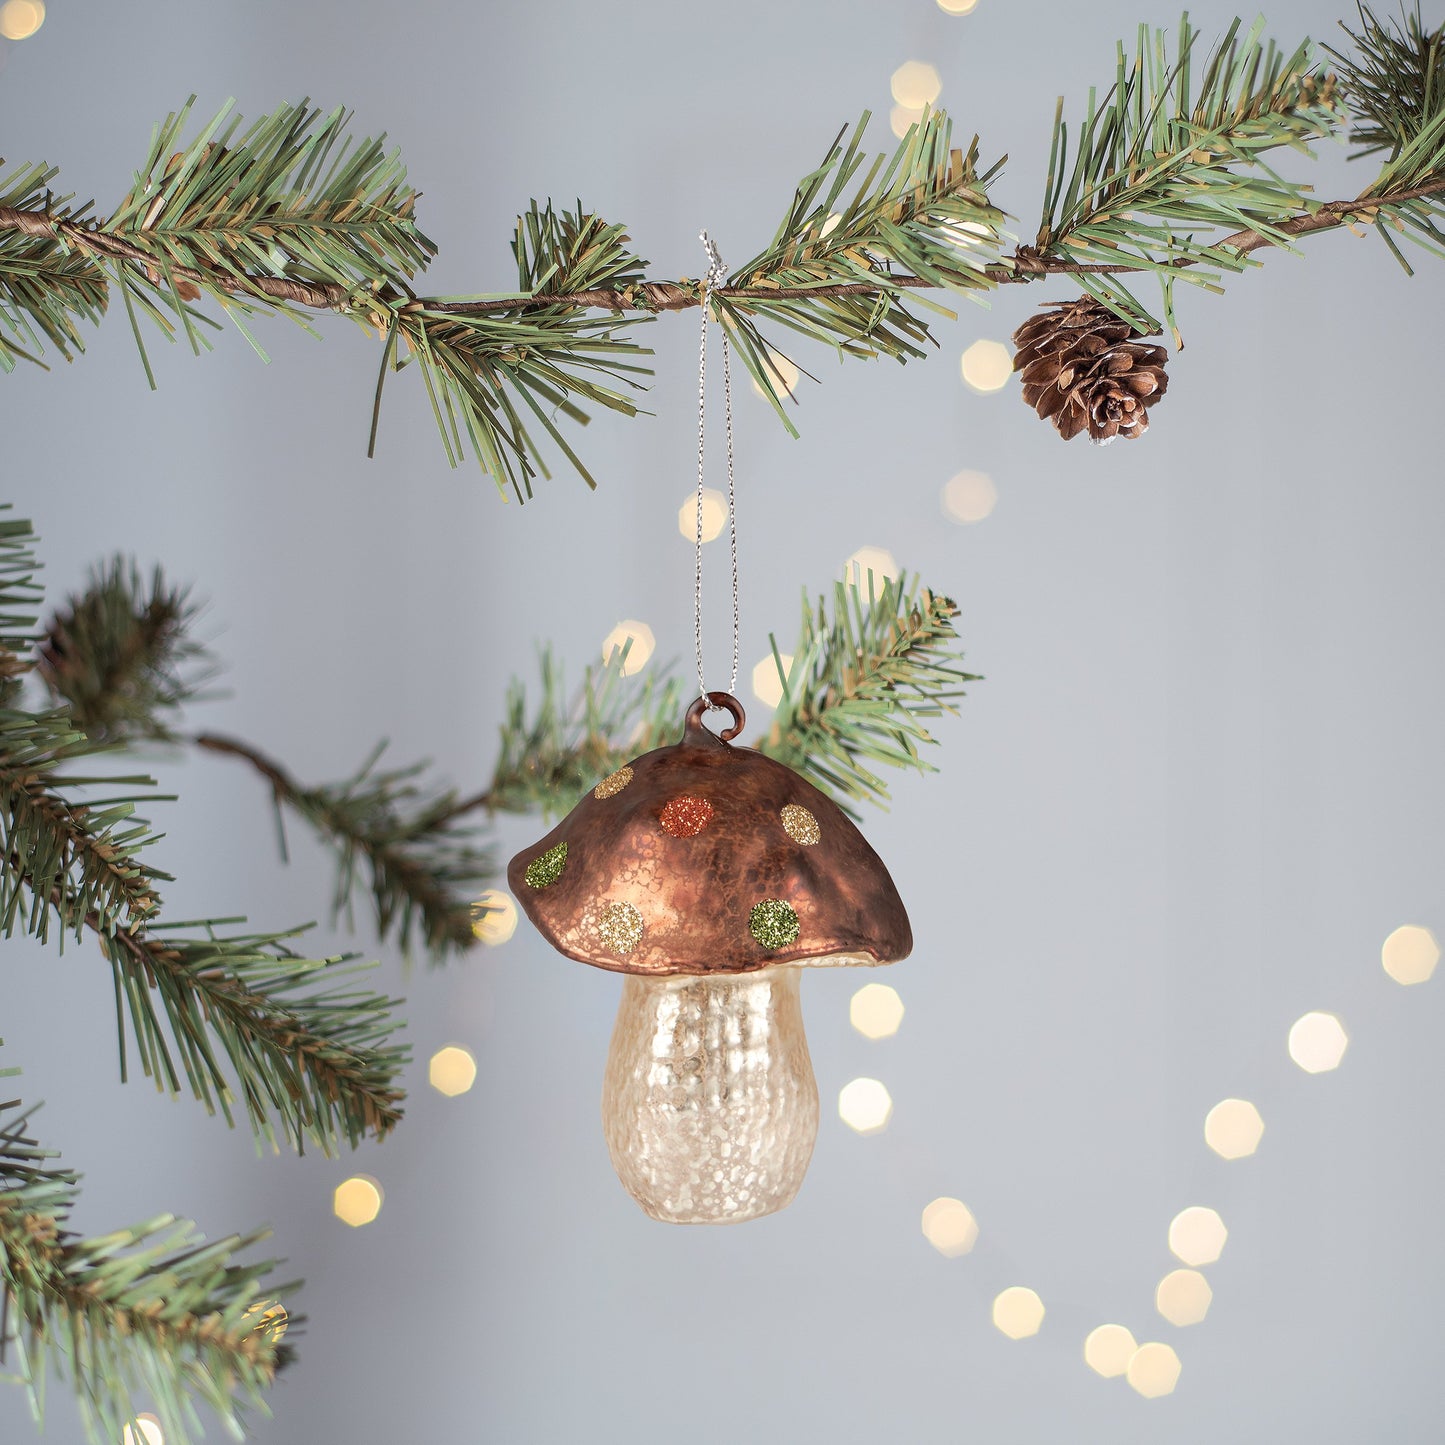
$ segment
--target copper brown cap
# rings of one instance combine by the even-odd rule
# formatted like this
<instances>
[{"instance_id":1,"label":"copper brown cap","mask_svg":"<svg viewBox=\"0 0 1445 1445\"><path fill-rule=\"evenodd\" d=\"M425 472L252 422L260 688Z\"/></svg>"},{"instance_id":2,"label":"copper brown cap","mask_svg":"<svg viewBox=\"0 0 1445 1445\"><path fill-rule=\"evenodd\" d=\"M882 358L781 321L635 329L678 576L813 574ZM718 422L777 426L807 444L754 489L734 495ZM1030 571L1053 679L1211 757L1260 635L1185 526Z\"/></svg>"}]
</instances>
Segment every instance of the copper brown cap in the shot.
<instances>
[{"instance_id":1,"label":"copper brown cap","mask_svg":"<svg viewBox=\"0 0 1445 1445\"><path fill-rule=\"evenodd\" d=\"M729 744L743 730L744 710L729 694L712 693L692 704L681 743L649 752L601 782L550 833L514 858L508 868L508 885L540 932L563 954L603 969L646 975L743 973L782 963L888 963L907 957L913 942L905 909L884 864L837 804L793 771L754 750ZM731 711L735 724L718 736L702 725L707 704Z\"/></svg>"}]
</instances>

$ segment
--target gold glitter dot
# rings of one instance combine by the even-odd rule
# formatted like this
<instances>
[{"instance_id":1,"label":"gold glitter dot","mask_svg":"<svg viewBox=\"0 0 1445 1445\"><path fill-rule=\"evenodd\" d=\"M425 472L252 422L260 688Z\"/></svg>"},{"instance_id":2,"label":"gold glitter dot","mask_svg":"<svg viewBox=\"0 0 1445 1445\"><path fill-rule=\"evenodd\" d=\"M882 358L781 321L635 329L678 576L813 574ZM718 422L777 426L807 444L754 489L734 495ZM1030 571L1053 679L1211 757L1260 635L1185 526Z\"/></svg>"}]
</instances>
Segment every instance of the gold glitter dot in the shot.
<instances>
[{"instance_id":1,"label":"gold glitter dot","mask_svg":"<svg viewBox=\"0 0 1445 1445\"><path fill-rule=\"evenodd\" d=\"M697 836L715 815L711 804L701 797L683 794L669 801L661 811L659 821L663 830L672 836L681 838Z\"/></svg>"},{"instance_id":2,"label":"gold glitter dot","mask_svg":"<svg viewBox=\"0 0 1445 1445\"><path fill-rule=\"evenodd\" d=\"M812 846L820 840L820 828L815 816L807 809L797 804L789 804L782 808L780 818L785 830L793 840L804 846Z\"/></svg>"},{"instance_id":3,"label":"gold glitter dot","mask_svg":"<svg viewBox=\"0 0 1445 1445\"><path fill-rule=\"evenodd\" d=\"M594 798L602 800L615 796L628 786L633 779L633 769L629 766L624 766L599 782L594 789Z\"/></svg>"},{"instance_id":4,"label":"gold glitter dot","mask_svg":"<svg viewBox=\"0 0 1445 1445\"><path fill-rule=\"evenodd\" d=\"M606 908L598 924L598 932L604 944L613 951L622 955L630 954L641 940L644 930L644 922L638 909L630 903L618 902L610 905Z\"/></svg>"}]
</instances>

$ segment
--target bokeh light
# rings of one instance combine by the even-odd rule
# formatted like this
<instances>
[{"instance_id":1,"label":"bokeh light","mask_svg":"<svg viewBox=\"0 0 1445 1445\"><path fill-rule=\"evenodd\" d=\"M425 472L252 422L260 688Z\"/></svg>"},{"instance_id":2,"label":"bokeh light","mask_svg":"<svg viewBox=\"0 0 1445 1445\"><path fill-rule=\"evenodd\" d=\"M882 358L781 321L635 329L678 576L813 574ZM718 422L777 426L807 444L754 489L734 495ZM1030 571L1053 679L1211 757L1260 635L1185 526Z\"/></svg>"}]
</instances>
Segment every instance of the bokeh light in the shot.
<instances>
[{"instance_id":1,"label":"bokeh light","mask_svg":"<svg viewBox=\"0 0 1445 1445\"><path fill-rule=\"evenodd\" d=\"M890 128L895 137L901 140L906 136L910 128L922 119L923 112L921 108L917 109L895 104L890 111Z\"/></svg>"},{"instance_id":2,"label":"bokeh light","mask_svg":"<svg viewBox=\"0 0 1445 1445\"><path fill-rule=\"evenodd\" d=\"M276 1300L264 1299L254 1303L245 1310L242 1322L248 1322L252 1331L263 1333L270 1342L277 1343L283 1338L289 1326L289 1314L283 1304Z\"/></svg>"},{"instance_id":3,"label":"bokeh light","mask_svg":"<svg viewBox=\"0 0 1445 1445\"><path fill-rule=\"evenodd\" d=\"M990 475L979 471L965 470L959 472L946 483L942 491L942 510L949 519L960 524L972 524L986 519L994 510L997 499L997 489Z\"/></svg>"},{"instance_id":4,"label":"bokeh light","mask_svg":"<svg viewBox=\"0 0 1445 1445\"><path fill-rule=\"evenodd\" d=\"M852 1026L867 1038L876 1040L896 1034L904 1014L904 1006L897 992L889 985L870 983L859 988L850 999L849 1016Z\"/></svg>"},{"instance_id":5,"label":"bokeh light","mask_svg":"<svg viewBox=\"0 0 1445 1445\"><path fill-rule=\"evenodd\" d=\"M865 598L869 591L869 575L871 571L875 593L881 592L886 581L896 579L900 569L893 555L884 548L868 545L856 549L846 561L844 569L844 581L856 585Z\"/></svg>"},{"instance_id":6,"label":"bokeh light","mask_svg":"<svg viewBox=\"0 0 1445 1445\"><path fill-rule=\"evenodd\" d=\"M960 16L971 13L976 7L978 0L937 0L939 8L949 15Z\"/></svg>"},{"instance_id":7,"label":"bokeh light","mask_svg":"<svg viewBox=\"0 0 1445 1445\"><path fill-rule=\"evenodd\" d=\"M727 516L727 504L725 494L713 488L704 488L702 500L702 541L706 543L716 539L725 527ZM690 542L695 542L697 531L697 496L694 491L680 507L678 514L678 526L680 534Z\"/></svg>"},{"instance_id":8,"label":"bokeh light","mask_svg":"<svg viewBox=\"0 0 1445 1445\"><path fill-rule=\"evenodd\" d=\"M1126 1373L1129 1363L1138 1348L1133 1335L1125 1326L1109 1323L1098 1326L1085 1338L1084 1357L1087 1365L1103 1378L1118 1378Z\"/></svg>"},{"instance_id":9,"label":"bokeh light","mask_svg":"<svg viewBox=\"0 0 1445 1445\"><path fill-rule=\"evenodd\" d=\"M159 1420L154 1414L144 1413L139 1415L123 1428L121 1436L122 1445L165 1445L165 1436Z\"/></svg>"},{"instance_id":10,"label":"bokeh light","mask_svg":"<svg viewBox=\"0 0 1445 1445\"><path fill-rule=\"evenodd\" d=\"M894 100L898 105L916 110L934 103L941 92L941 80L937 69L932 65L922 61L910 60L899 66L890 77L890 89Z\"/></svg>"},{"instance_id":11,"label":"bokeh light","mask_svg":"<svg viewBox=\"0 0 1445 1445\"><path fill-rule=\"evenodd\" d=\"M799 367L786 356L769 347L765 356L765 369L780 398L795 399L801 373ZM765 400L769 400L768 393L755 377L751 383L755 394Z\"/></svg>"},{"instance_id":12,"label":"bokeh light","mask_svg":"<svg viewBox=\"0 0 1445 1445\"><path fill-rule=\"evenodd\" d=\"M884 1084L876 1079L861 1077L853 1080L842 1088L839 1095L838 1110L843 1122L860 1134L867 1135L881 1132L888 1124L892 1111L892 1099Z\"/></svg>"},{"instance_id":13,"label":"bokeh light","mask_svg":"<svg viewBox=\"0 0 1445 1445\"><path fill-rule=\"evenodd\" d=\"M1157 1398L1171 1393L1177 1384L1182 1368L1178 1355L1170 1346L1156 1341L1141 1345L1130 1361L1127 1372L1128 1383L1144 1398Z\"/></svg>"},{"instance_id":14,"label":"bokeh light","mask_svg":"<svg viewBox=\"0 0 1445 1445\"><path fill-rule=\"evenodd\" d=\"M1212 1300L1212 1289L1203 1275L1194 1269L1176 1269L1164 1277L1156 1289L1156 1306L1160 1314L1171 1323L1181 1327L1201 1322L1206 1316Z\"/></svg>"},{"instance_id":15,"label":"bokeh light","mask_svg":"<svg viewBox=\"0 0 1445 1445\"><path fill-rule=\"evenodd\" d=\"M992 1309L992 1319L996 1327L1009 1338L1017 1340L1037 1335L1045 1314L1045 1308L1036 1291L1026 1287L1014 1286L1004 1290L995 1298Z\"/></svg>"},{"instance_id":16,"label":"bokeh light","mask_svg":"<svg viewBox=\"0 0 1445 1445\"><path fill-rule=\"evenodd\" d=\"M44 22L46 14L46 7L42 0L7 0L0 8L0 36L13 41L25 40L35 34Z\"/></svg>"},{"instance_id":17,"label":"bokeh light","mask_svg":"<svg viewBox=\"0 0 1445 1445\"><path fill-rule=\"evenodd\" d=\"M357 1175L342 1182L334 1191L333 1206L336 1217L352 1227L361 1227L375 1220L381 1209L384 1198L379 1184L373 1178Z\"/></svg>"},{"instance_id":18,"label":"bokeh light","mask_svg":"<svg viewBox=\"0 0 1445 1445\"><path fill-rule=\"evenodd\" d=\"M1302 1069L1312 1074L1333 1070L1338 1066L1348 1045L1348 1038L1339 1019L1330 1013L1312 1012L1303 1016L1291 1027L1288 1037L1288 1051L1293 1061Z\"/></svg>"},{"instance_id":19,"label":"bokeh light","mask_svg":"<svg viewBox=\"0 0 1445 1445\"><path fill-rule=\"evenodd\" d=\"M448 1045L437 1051L430 1059L428 1071L429 1084L439 1092L449 1097L454 1097L470 1090L475 1082L477 1071L475 1059L468 1050L460 1046Z\"/></svg>"},{"instance_id":20,"label":"bokeh light","mask_svg":"<svg viewBox=\"0 0 1445 1445\"><path fill-rule=\"evenodd\" d=\"M1412 925L1405 925L1394 930L1386 939L1382 947L1382 965L1388 975L1401 985L1412 985L1426 981L1432 976L1440 957L1440 948L1430 928Z\"/></svg>"},{"instance_id":21,"label":"bokeh light","mask_svg":"<svg viewBox=\"0 0 1445 1445\"><path fill-rule=\"evenodd\" d=\"M971 1251L978 1238L978 1225L972 1213L962 1201L951 1197L940 1197L930 1202L922 1211L921 1222L922 1233L932 1246L947 1258L959 1257Z\"/></svg>"},{"instance_id":22,"label":"bokeh light","mask_svg":"<svg viewBox=\"0 0 1445 1445\"><path fill-rule=\"evenodd\" d=\"M634 619L626 619L615 626L603 641L601 650L604 661L621 651L631 638L631 644L620 668L624 676L634 675L644 667L655 650L655 637L649 625Z\"/></svg>"},{"instance_id":23,"label":"bokeh light","mask_svg":"<svg viewBox=\"0 0 1445 1445\"><path fill-rule=\"evenodd\" d=\"M1006 385L1013 371L1013 356L1008 347L993 340L977 340L964 351L961 358L961 371L964 381L975 391L986 394L998 391Z\"/></svg>"},{"instance_id":24,"label":"bokeh light","mask_svg":"<svg viewBox=\"0 0 1445 1445\"><path fill-rule=\"evenodd\" d=\"M480 894L473 908L473 934L485 945L496 946L506 942L514 935L518 922L518 909L514 899L505 890L487 889Z\"/></svg>"},{"instance_id":25,"label":"bokeh light","mask_svg":"<svg viewBox=\"0 0 1445 1445\"><path fill-rule=\"evenodd\" d=\"M1204 1126L1204 1136L1209 1148L1223 1158L1233 1160L1251 1155L1256 1151L1264 1130L1264 1122L1255 1105L1248 1101L1230 1098L1222 1101L1208 1112Z\"/></svg>"},{"instance_id":26,"label":"bokeh light","mask_svg":"<svg viewBox=\"0 0 1445 1445\"><path fill-rule=\"evenodd\" d=\"M1168 1240L1170 1249L1184 1264L1196 1267L1214 1262L1220 1257L1227 1237L1227 1230L1219 1214L1210 1207L1192 1206L1183 1210L1174 1218L1169 1227Z\"/></svg>"},{"instance_id":27,"label":"bokeh light","mask_svg":"<svg viewBox=\"0 0 1445 1445\"><path fill-rule=\"evenodd\" d=\"M758 662L752 670L751 681L754 694L765 706L776 708L782 699L784 679L791 669L794 660L792 654L782 653L776 658L771 654ZM782 666L782 674L778 671L780 661Z\"/></svg>"}]
</instances>

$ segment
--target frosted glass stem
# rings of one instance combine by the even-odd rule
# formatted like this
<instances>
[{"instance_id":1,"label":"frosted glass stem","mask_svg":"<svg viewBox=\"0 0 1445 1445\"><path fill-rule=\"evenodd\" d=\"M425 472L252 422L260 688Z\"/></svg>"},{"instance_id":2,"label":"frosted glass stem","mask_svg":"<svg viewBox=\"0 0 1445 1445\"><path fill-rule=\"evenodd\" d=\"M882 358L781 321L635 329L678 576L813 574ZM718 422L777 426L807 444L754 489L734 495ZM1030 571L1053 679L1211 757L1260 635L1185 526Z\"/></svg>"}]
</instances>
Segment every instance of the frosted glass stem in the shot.
<instances>
[{"instance_id":1,"label":"frosted glass stem","mask_svg":"<svg viewBox=\"0 0 1445 1445\"><path fill-rule=\"evenodd\" d=\"M726 1223L758 1218L790 1204L806 1173L817 1133L818 1097L802 1021L798 967L783 965L748 974L662 977L626 976L608 1056L602 1102L604 1132L614 1168L627 1191L652 1218L672 1223Z\"/></svg>"}]
</instances>

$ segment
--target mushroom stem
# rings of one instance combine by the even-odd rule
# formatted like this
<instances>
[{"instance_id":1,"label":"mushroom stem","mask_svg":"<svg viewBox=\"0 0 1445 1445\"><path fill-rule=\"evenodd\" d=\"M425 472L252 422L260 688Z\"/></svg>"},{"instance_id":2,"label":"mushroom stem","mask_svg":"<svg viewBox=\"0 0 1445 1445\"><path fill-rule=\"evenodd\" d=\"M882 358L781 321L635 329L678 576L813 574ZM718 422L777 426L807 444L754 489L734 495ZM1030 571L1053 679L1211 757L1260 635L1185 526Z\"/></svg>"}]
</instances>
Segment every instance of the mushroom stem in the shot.
<instances>
[{"instance_id":1,"label":"mushroom stem","mask_svg":"<svg viewBox=\"0 0 1445 1445\"><path fill-rule=\"evenodd\" d=\"M604 1131L612 1163L624 1187L651 1218L674 1223L730 1223L756 1218L784 1208L796 1195L810 1161L818 1126L818 1096L803 1027L797 966L781 965L750 973L697 976L626 976L609 1050L602 1101Z\"/></svg>"}]
</instances>

